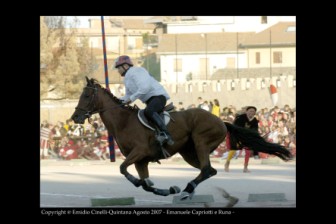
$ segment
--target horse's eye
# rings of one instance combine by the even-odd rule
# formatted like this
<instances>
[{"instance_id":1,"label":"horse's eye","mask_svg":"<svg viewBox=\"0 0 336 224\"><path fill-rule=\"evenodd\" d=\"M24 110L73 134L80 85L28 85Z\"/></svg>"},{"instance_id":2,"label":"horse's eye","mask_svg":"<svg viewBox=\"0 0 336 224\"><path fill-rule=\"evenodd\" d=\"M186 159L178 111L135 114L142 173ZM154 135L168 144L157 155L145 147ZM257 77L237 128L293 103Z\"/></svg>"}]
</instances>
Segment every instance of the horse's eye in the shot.
<instances>
[{"instance_id":1,"label":"horse's eye","mask_svg":"<svg viewBox=\"0 0 336 224\"><path fill-rule=\"evenodd\" d=\"M84 90L84 97L88 98L90 95L90 91L86 90L85 92Z\"/></svg>"}]
</instances>

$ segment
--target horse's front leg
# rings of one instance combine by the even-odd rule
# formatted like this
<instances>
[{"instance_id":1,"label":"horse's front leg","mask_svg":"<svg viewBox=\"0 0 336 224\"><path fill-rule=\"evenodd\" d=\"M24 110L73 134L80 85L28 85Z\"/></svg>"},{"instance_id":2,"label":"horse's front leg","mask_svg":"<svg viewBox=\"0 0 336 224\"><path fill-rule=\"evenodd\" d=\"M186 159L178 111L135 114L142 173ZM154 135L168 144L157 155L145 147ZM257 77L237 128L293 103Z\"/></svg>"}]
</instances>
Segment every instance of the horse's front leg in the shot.
<instances>
[{"instance_id":1,"label":"horse's front leg","mask_svg":"<svg viewBox=\"0 0 336 224\"><path fill-rule=\"evenodd\" d=\"M136 162L135 165L135 167L139 175L143 189L146 191L152 192L157 195L166 196L171 194L175 194L180 192L180 189L176 186L172 186L168 189L159 189L151 186L155 185L154 184L149 178L148 162Z\"/></svg>"}]
</instances>

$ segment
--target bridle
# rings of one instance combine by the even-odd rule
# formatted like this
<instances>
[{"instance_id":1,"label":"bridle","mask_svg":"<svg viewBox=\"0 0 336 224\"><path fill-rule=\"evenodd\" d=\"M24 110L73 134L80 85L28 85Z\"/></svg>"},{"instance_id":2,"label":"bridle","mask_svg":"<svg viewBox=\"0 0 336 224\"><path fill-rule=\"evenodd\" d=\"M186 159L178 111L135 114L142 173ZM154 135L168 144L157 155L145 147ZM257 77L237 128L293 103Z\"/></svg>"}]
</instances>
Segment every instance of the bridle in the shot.
<instances>
[{"instance_id":1,"label":"bridle","mask_svg":"<svg viewBox=\"0 0 336 224\"><path fill-rule=\"evenodd\" d=\"M98 94L98 88L97 86L91 87L93 86L87 86L83 88L86 89L92 89L94 90L90 100L86 108L88 108L89 109L84 109L80 107L77 106L75 109L77 110L84 111L85 115L84 113L85 118L90 118L93 114L98 113L104 112L104 111L112 109L119 107L121 107L125 106L125 104L121 104L117 106L113 107L111 107L104 109L99 108L94 110L95 107L96 109L96 102L97 102L96 98ZM90 124L90 119L89 122Z\"/></svg>"},{"instance_id":2,"label":"bridle","mask_svg":"<svg viewBox=\"0 0 336 224\"><path fill-rule=\"evenodd\" d=\"M93 89L94 91L89 102L87 106L88 109L84 109L80 107L76 107L75 109L77 110L83 111L85 112L84 116L87 118L90 118L93 114L98 113L103 111L99 109L93 110L96 106L95 101L96 103L95 98L97 97L97 93L98 91L97 86L91 87L92 86L87 86L83 88L86 89Z\"/></svg>"}]
</instances>

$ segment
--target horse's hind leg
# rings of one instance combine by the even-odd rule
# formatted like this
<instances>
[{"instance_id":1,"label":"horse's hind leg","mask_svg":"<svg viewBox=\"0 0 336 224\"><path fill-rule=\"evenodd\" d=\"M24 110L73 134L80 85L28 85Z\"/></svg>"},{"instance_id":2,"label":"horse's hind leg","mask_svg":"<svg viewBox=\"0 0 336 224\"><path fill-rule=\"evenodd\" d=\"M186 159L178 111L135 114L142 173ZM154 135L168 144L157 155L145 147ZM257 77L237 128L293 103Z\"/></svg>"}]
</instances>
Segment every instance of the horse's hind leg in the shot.
<instances>
[{"instance_id":1,"label":"horse's hind leg","mask_svg":"<svg viewBox=\"0 0 336 224\"><path fill-rule=\"evenodd\" d=\"M182 192L180 196L180 199L183 200L187 199L189 196L190 198L192 197L197 186L199 184L205 180L217 174L217 170L212 167L211 168L210 162L209 164L201 169L201 173L193 180L188 183L186 187Z\"/></svg>"},{"instance_id":2,"label":"horse's hind leg","mask_svg":"<svg viewBox=\"0 0 336 224\"><path fill-rule=\"evenodd\" d=\"M210 161L209 156L209 152L202 150L198 150L197 152L193 151L181 151L180 153L186 162L187 162L191 165L196 168L199 168L201 171L199 175L193 180L188 183L186 187L182 192L179 199L183 200L189 197L190 198L193 196L196 186L205 180L217 174L217 170L212 167ZM198 147L201 148L208 148L204 146L202 147Z\"/></svg>"}]
</instances>

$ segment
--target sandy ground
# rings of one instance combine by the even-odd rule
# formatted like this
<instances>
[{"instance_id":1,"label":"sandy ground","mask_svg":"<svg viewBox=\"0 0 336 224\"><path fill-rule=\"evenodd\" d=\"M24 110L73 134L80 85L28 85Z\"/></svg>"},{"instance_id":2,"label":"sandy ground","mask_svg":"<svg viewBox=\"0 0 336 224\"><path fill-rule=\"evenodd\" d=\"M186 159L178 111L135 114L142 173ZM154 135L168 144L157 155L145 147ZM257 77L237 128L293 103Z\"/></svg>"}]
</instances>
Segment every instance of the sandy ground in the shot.
<instances>
[{"instance_id":1,"label":"sandy ground","mask_svg":"<svg viewBox=\"0 0 336 224\"><path fill-rule=\"evenodd\" d=\"M207 207L214 208L223 208L227 206L229 201L222 196L222 192L218 188L225 189L230 195L239 199L234 208L296 208L296 166L295 162L283 162L276 159L266 163L260 159L258 160L251 158L249 168L252 173L243 173L243 157L232 161L230 168L230 172L224 172L224 161L217 159L212 159L212 166L217 169L218 173L214 176L198 185L196 189L195 195L202 195L213 196L214 202L204 203L194 203L178 204L172 203L175 195L164 196L160 196L144 191L141 187L137 188L130 183L124 176L119 173L119 166L122 160L117 158L117 162L77 160L69 161L41 160L40 177L40 204L41 208L92 208L91 198L126 198L133 197L135 201L135 205L117 205L108 207L175 208L188 207L203 208ZM161 161L162 165L155 163L150 163L149 167L150 171L150 178L158 188L167 189L171 186L177 186L182 190L186 187L187 183L199 174L198 170L190 166L181 160L171 159ZM259 201L249 201L250 194L273 194L271 193L284 194L285 200L264 199ZM135 176L137 176L134 166L131 166L128 170Z\"/></svg>"}]
</instances>

